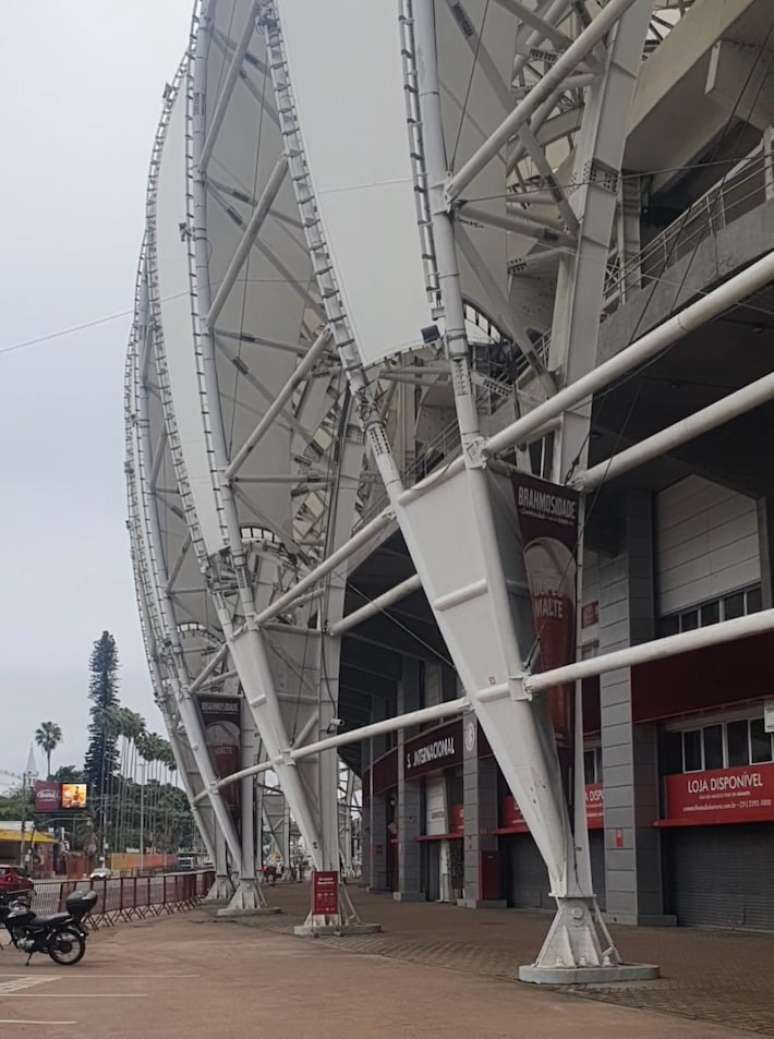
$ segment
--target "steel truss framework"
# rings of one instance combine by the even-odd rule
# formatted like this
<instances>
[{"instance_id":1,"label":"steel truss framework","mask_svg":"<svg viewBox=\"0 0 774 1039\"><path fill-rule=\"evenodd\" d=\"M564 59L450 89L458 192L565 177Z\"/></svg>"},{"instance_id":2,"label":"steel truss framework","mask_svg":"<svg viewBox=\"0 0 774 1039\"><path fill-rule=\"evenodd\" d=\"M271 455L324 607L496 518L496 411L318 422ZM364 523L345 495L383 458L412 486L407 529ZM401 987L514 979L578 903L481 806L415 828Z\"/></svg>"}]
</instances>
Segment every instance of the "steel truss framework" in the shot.
<instances>
[{"instance_id":1,"label":"steel truss framework","mask_svg":"<svg viewBox=\"0 0 774 1039\"><path fill-rule=\"evenodd\" d=\"M359 288L328 195L354 190L343 168L333 178L316 148L301 56L297 0L240 0L216 5L200 0L186 56L167 95L151 166L147 222L127 368L127 464L130 534L144 635L155 689L203 839L213 849L220 834L242 875L238 905L258 905L253 864L227 810L222 790L239 781L248 804L256 774L275 773L316 869L339 868L336 747L463 709L474 711L546 863L558 911L536 966L573 970L620 965L592 891L581 770L575 770L575 817L569 816L551 720L541 689L688 647L687 635L536 676L528 672L535 635L523 563L512 549L513 532L497 458L551 432L551 451L541 475L590 490L611 470L586 467L592 393L771 279L774 263L765 259L600 367L595 367L599 317L617 208L627 112L640 66L691 4L612 0L600 8L567 0L471 0L467 5L421 0L395 2L393 43L373 43L380 59L400 62L405 109L403 132L414 197L416 248L430 322L376 355L365 329L383 303ZM335 736L341 634L422 585L465 691L458 700ZM417 574L349 617L343 617L346 560L397 519ZM193 697L203 691L243 694L246 743L240 772L215 778ZM770 378L615 458L618 473L773 396ZM697 633L706 643L774 626L769 612ZM352 126L331 110L324 123L328 148L345 157L351 152ZM543 396L526 410L514 387L527 368ZM174 305L176 268L188 272L191 299ZM443 455L461 445L460 455L428 477L430 449ZM334 0L324 17L358 19L347 0ZM390 275L410 258L385 249L381 270ZM364 233L362 256L381 247ZM428 445L425 460L413 453L417 440ZM349 86L370 98L367 82ZM365 228L376 214L364 207Z\"/></svg>"}]
</instances>

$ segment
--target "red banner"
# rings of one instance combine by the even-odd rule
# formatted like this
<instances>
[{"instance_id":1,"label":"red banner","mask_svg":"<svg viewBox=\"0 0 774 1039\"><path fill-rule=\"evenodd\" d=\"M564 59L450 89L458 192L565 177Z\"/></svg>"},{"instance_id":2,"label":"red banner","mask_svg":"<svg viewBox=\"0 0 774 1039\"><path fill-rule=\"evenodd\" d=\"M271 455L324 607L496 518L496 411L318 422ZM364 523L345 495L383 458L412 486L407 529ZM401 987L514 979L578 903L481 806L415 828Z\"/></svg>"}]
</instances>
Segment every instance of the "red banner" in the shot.
<instances>
[{"instance_id":1,"label":"red banner","mask_svg":"<svg viewBox=\"0 0 774 1039\"><path fill-rule=\"evenodd\" d=\"M761 764L728 769L673 775L666 778L667 818L659 822L660 826L713 825L774 820L774 764Z\"/></svg>"},{"instance_id":2,"label":"red banner","mask_svg":"<svg viewBox=\"0 0 774 1039\"><path fill-rule=\"evenodd\" d=\"M586 807L588 830L604 829L604 793L602 784L588 784L585 789ZM509 795L503 799L501 825L498 832L519 833L528 833L529 829L513 797Z\"/></svg>"},{"instance_id":3,"label":"red banner","mask_svg":"<svg viewBox=\"0 0 774 1039\"><path fill-rule=\"evenodd\" d=\"M533 611L536 638L540 647L539 665L542 672L563 666L575 660L576 640L576 550L578 534L578 494L571 489L521 474L515 474L512 479L523 552ZM572 740L571 686L550 689L547 694L557 738L567 746Z\"/></svg>"},{"instance_id":4,"label":"red banner","mask_svg":"<svg viewBox=\"0 0 774 1039\"><path fill-rule=\"evenodd\" d=\"M241 769L241 704L239 698L199 696L198 701L205 733L205 737L216 778L222 779ZM235 818L239 819L240 787L236 782L225 786L221 790L222 796Z\"/></svg>"},{"instance_id":5,"label":"red banner","mask_svg":"<svg viewBox=\"0 0 774 1039\"><path fill-rule=\"evenodd\" d=\"M313 871L313 915L319 915L334 916L338 914L338 873L334 871Z\"/></svg>"},{"instance_id":6,"label":"red banner","mask_svg":"<svg viewBox=\"0 0 774 1039\"><path fill-rule=\"evenodd\" d=\"M56 782L38 781L35 784L35 812L54 812L59 810L61 805L60 794L60 784Z\"/></svg>"}]
</instances>

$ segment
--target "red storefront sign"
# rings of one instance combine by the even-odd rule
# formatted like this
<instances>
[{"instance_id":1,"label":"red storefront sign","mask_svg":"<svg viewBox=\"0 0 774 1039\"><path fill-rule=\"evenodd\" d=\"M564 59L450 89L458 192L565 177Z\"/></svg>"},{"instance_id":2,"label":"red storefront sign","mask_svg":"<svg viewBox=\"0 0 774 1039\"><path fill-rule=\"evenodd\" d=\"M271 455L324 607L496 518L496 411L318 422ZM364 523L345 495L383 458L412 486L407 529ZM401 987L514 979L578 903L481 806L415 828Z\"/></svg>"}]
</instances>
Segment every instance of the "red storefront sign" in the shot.
<instances>
[{"instance_id":1,"label":"red storefront sign","mask_svg":"<svg viewBox=\"0 0 774 1039\"><path fill-rule=\"evenodd\" d=\"M318 915L334 916L338 914L338 873L334 871L314 871L313 876L313 914Z\"/></svg>"},{"instance_id":2,"label":"red storefront sign","mask_svg":"<svg viewBox=\"0 0 774 1039\"><path fill-rule=\"evenodd\" d=\"M667 818L659 821L657 826L713 825L774 820L774 764L763 764L735 768L669 776L666 781Z\"/></svg>"},{"instance_id":3,"label":"red storefront sign","mask_svg":"<svg viewBox=\"0 0 774 1039\"><path fill-rule=\"evenodd\" d=\"M604 793L602 784L588 784L585 789L587 820L589 830L604 829ZM513 797L509 795L503 799L502 812L502 822L498 832L503 833L528 833L529 829Z\"/></svg>"},{"instance_id":4,"label":"red storefront sign","mask_svg":"<svg viewBox=\"0 0 774 1039\"><path fill-rule=\"evenodd\" d=\"M39 781L35 783L35 812L54 812L59 810L60 806L60 784L55 782Z\"/></svg>"},{"instance_id":5,"label":"red storefront sign","mask_svg":"<svg viewBox=\"0 0 774 1039\"><path fill-rule=\"evenodd\" d=\"M415 779L422 775L463 763L462 719L458 718L451 722L422 733L413 739L406 742L404 748L404 777L407 781Z\"/></svg>"}]
</instances>

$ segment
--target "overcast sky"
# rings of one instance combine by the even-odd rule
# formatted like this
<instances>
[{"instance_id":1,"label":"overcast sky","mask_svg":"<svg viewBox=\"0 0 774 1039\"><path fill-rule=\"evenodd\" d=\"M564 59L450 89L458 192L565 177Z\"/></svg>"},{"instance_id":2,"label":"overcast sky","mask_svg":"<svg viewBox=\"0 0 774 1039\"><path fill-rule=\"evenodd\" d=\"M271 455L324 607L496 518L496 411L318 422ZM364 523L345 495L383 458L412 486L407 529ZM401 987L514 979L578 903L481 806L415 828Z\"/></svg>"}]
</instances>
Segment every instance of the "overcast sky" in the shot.
<instances>
[{"instance_id":1,"label":"overcast sky","mask_svg":"<svg viewBox=\"0 0 774 1039\"><path fill-rule=\"evenodd\" d=\"M130 309L142 232L147 164L165 82L171 79L187 40L192 0L74 0L4 0L0 56L0 102L3 158L0 164L0 348ZM61 724L65 738L53 764L81 764L86 745L88 661L93 641L107 628L119 645L121 701L142 713L155 730L163 724L152 700L137 618L126 531L123 464L122 377L130 317L0 355L0 768L21 773L35 726L47 719Z\"/></svg>"}]
</instances>

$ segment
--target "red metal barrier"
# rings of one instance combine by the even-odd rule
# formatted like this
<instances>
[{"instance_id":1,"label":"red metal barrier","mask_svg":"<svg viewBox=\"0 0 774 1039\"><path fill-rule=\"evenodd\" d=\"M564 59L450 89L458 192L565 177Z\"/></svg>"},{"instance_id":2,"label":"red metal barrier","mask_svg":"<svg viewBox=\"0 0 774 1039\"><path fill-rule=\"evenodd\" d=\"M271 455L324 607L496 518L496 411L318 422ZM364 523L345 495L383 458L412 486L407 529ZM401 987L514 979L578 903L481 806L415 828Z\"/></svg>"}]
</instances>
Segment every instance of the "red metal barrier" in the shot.
<instances>
[{"instance_id":1,"label":"red metal barrier","mask_svg":"<svg viewBox=\"0 0 774 1039\"><path fill-rule=\"evenodd\" d=\"M130 878L113 878L54 881L36 881L32 907L39 913L66 912L66 900L75 890L96 890L98 897L95 908L86 921L94 929L104 926L113 926L117 921L175 912L195 907L206 895L214 881L214 871L205 870L185 873L154 874Z\"/></svg>"}]
</instances>

